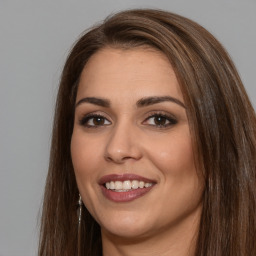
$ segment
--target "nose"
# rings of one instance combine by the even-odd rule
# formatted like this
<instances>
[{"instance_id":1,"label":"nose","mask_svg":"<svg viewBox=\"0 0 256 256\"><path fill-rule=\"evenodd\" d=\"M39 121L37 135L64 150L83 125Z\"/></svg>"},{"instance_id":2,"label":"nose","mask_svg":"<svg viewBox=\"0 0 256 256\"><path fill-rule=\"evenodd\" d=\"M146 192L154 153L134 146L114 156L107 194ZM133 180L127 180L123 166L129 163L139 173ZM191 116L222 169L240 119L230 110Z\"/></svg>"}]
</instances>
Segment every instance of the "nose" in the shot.
<instances>
[{"instance_id":1,"label":"nose","mask_svg":"<svg viewBox=\"0 0 256 256\"><path fill-rule=\"evenodd\" d=\"M107 143L105 149L105 156L106 161L115 162L113 163L120 164L124 163L128 160L139 160L142 156L142 152L140 146L139 136L135 129L131 128L133 127L128 127L128 125L121 125L122 124L119 125L113 129L109 135Z\"/></svg>"}]
</instances>

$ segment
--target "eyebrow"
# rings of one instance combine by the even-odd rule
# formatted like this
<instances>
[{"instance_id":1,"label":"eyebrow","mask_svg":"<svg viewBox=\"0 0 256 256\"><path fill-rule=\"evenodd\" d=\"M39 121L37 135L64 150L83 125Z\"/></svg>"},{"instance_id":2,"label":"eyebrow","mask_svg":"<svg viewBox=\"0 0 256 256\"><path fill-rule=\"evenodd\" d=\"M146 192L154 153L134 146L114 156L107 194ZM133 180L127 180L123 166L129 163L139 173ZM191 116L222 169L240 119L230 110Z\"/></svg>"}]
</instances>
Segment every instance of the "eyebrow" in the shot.
<instances>
[{"instance_id":1,"label":"eyebrow","mask_svg":"<svg viewBox=\"0 0 256 256\"><path fill-rule=\"evenodd\" d=\"M146 97L141 99L137 101L136 106L139 107L144 107L167 101L175 103L179 105L184 108L186 108L183 102L182 102L176 98L169 96L155 96L151 97ZM90 97L87 97L83 98L77 102L75 108L83 103L88 103L103 107L109 108L110 106L111 105L109 100L102 98Z\"/></svg>"},{"instance_id":2,"label":"eyebrow","mask_svg":"<svg viewBox=\"0 0 256 256\"><path fill-rule=\"evenodd\" d=\"M143 107L159 103L168 101L171 102L175 103L183 107L184 108L186 108L183 102L182 102L176 98L169 96L155 96L153 97L146 97L141 99L136 103L137 107Z\"/></svg>"},{"instance_id":3,"label":"eyebrow","mask_svg":"<svg viewBox=\"0 0 256 256\"><path fill-rule=\"evenodd\" d=\"M83 103L88 103L100 106L109 108L110 106L110 101L106 99L93 97L85 97L87 98L83 98L76 103L76 107Z\"/></svg>"}]
</instances>

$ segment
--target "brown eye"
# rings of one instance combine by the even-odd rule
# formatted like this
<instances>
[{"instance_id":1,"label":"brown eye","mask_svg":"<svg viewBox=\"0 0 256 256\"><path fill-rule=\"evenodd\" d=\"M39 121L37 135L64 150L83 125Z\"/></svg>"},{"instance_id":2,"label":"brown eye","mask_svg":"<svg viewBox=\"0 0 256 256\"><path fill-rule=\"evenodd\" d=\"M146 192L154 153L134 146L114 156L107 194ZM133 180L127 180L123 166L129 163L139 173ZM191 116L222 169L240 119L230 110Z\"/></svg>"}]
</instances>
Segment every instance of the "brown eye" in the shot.
<instances>
[{"instance_id":1,"label":"brown eye","mask_svg":"<svg viewBox=\"0 0 256 256\"><path fill-rule=\"evenodd\" d=\"M111 122L103 116L99 115L88 115L90 116L85 116L84 118L80 120L80 125L90 128L93 127L99 127L109 125L111 124Z\"/></svg>"},{"instance_id":2,"label":"brown eye","mask_svg":"<svg viewBox=\"0 0 256 256\"><path fill-rule=\"evenodd\" d=\"M99 117L95 117L91 119L93 120L92 121L93 125L97 126L100 125L104 125L105 120L103 119L105 118Z\"/></svg>"},{"instance_id":3,"label":"brown eye","mask_svg":"<svg viewBox=\"0 0 256 256\"><path fill-rule=\"evenodd\" d=\"M167 124L165 123L168 122L166 118L161 116L156 116L155 118L154 116L154 121L155 125L159 126L163 126Z\"/></svg>"},{"instance_id":4,"label":"brown eye","mask_svg":"<svg viewBox=\"0 0 256 256\"><path fill-rule=\"evenodd\" d=\"M147 118L144 122L146 124L151 125L149 126L154 126L158 128L166 128L170 126L175 125L177 122L178 121L174 118L165 114L155 114Z\"/></svg>"}]
</instances>

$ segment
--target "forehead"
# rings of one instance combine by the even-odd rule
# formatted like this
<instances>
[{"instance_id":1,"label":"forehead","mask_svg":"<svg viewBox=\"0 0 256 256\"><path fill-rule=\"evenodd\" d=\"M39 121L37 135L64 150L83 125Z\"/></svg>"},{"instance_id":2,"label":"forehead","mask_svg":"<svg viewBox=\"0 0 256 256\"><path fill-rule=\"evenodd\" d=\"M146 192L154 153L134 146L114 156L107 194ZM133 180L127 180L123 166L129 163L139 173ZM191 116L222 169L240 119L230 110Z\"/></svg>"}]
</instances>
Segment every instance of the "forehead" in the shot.
<instances>
[{"instance_id":1,"label":"forehead","mask_svg":"<svg viewBox=\"0 0 256 256\"><path fill-rule=\"evenodd\" d=\"M123 96L136 95L144 97L160 95L158 96L169 95L174 96L182 100L182 97L179 85L174 71L167 57L163 53L152 48L143 48L125 49L104 48L92 56L87 63L84 68L81 75L78 90L78 96L94 96L105 97L117 95L119 97Z\"/></svg>"}]
</instances>

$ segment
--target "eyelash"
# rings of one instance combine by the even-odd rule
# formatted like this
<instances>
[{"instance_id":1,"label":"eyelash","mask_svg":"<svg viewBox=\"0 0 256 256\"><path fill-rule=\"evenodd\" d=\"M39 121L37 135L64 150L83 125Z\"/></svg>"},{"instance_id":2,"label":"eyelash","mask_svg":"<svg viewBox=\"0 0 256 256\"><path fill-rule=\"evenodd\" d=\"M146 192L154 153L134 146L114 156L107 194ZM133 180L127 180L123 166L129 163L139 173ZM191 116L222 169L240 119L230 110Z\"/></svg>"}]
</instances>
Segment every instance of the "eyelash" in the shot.
<instances>
[{"instance_id":1,"label":"eyelash","mask_svg":"<svg viewBox=\"0 0 256 256\"><path fill-rule=\"evenodd\" d=\"M165 124L159 124L157 125L158 124L153 125L155 124L149 124L150 126L154 126L161 129L162 128L167 128L174 125L178 123L177 119L172 116L159 112L154 112L156 113L152 113L149 117L148 116L144 122L143 120L143 123L151 119L152 118L163 118L163 120L165 120ZM166 124L166 122L167 122L169 123Z\"/></svg>"},{"instance_id":2,"label":"eyelash","mask_svg":"<svg viewBox=\"0 0 256 256\"><path fill-rule=\"evenodd\" d=\"M105 116L98 114L90 114L85 116L79 121L80 125L85 126L87 128L97 128L103 126L104 126L104 124L102 125L89 125L88 123L89 121L94 119L97 118L98 118L105 121L106 119L110 124L110 122Z\"/></svg>"},{"instance_id":3,"label":"eyelash","mask_svg":"<svg viewBox=\"0 0 256 256\"><path fill-rule=\"evenodd\" d=\"M79 124L86 127L87 128L98 128L103 126L107 126L111 124L111 122L104 116L100 114L91 114L84 116L79 122ZM148 121L152 118L161 118L165 121L164 124L148 124L149 126L153 126L160 129L167 128L174 125L178 122L176 118L173 117L159 112L156 112L151 114L142 122L144 123ZM91 119L92 122L94 118L95 121L95 118L99 118L100 120L98 121L102 121L105 123L106 121L110 123L108 124L103 124L95 125L97 124L92 125L88 124ZM167 124L165 123L168 122Z\"/></svg>"}]
</instances>

